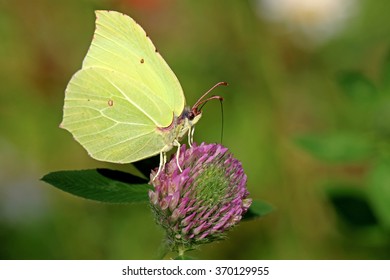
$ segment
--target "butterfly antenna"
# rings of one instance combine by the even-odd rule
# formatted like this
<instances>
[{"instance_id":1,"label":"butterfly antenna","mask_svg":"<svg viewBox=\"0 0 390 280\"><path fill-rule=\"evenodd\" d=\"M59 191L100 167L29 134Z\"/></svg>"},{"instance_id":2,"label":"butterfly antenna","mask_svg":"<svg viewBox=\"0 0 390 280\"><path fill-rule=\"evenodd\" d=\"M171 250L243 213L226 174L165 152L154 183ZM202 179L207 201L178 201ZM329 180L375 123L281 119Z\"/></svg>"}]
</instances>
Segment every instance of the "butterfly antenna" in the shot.
<instances>
[{"instance_id":1,"label":"butterfly antenna","mask_svg":"<svg viewBox=\"0 0 390 280\"><path fill-rule=\"evenodd\" d=\"M217 87L222 85L226 86L229 84L225 82L219 82L211 88L204 94L199 99L192 108L199 112L200 112L204 106L207 102L213 99L217 99L220 101L221 111L221 140L220 142L222 143L224 131L224 121L223 102L223 97L219 96L212 96L208 98L204 99L202 99L214 89Z\"/></svg>"},{"instance_id":2,"label":"butterfly antenna","mask_svg":"<svg viewBox=\"0 0 390 280\"><path fill-rule=\"evenodd\" d=\"M215 99L219 99L221 102L223 99L223 98L219 96L212 96L206 99L204 99L209 93L217 87L222 86L226 86L229 84L226 82L220 82L216 84L200 97L196 103L194 104L192 108L198 108L200 105L205 103L209 101L210 100Z\"/></svg>"}]
</instances>

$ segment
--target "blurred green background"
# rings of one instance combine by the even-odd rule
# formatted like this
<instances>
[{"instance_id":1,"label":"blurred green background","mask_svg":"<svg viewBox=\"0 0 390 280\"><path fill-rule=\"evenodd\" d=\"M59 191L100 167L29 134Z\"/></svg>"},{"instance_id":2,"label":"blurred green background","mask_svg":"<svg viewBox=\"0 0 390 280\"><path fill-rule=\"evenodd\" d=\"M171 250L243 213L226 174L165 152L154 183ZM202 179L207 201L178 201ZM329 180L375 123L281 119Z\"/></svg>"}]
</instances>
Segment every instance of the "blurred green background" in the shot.
<instances>
[{"instance_id":1,"label":"blurred green background","mask_svg":"<svg viewBox=\"0 0 390 280\"><path fill-rule=\"evenodd\" d=\"M390 259L390 62L389 58L390 38L389 2L385 0L372 1L364 0L313 1L311 6L301 0L242 0L193 1L185 0L122 0L12 1L0 0L0 259L154 259L164 233L154 222L148 205L113 205L97 203L78 198L58 190L39 180L44 174L58 170L104 167L132 171L132 165L118 166L92 160L67 131L59 129L65 88L70 78L80 67L91 40L94 28L94 9L115 9L130 15L144 27L161 53L178 77L185 91L188 104L193 104L202 93L219 81L229 81L230 87L217 89L214 93L224 96L224 143L243 164L248 176L248 188L252 197L270 202L277 210L260 220L242 223L231 232L227 240L202 247L191 256L201 259ZM221 132L221 112L218 102L210 102L204 109L203 117L196 129L195 141L219 142Z\"/></svg>"}]
</instances>

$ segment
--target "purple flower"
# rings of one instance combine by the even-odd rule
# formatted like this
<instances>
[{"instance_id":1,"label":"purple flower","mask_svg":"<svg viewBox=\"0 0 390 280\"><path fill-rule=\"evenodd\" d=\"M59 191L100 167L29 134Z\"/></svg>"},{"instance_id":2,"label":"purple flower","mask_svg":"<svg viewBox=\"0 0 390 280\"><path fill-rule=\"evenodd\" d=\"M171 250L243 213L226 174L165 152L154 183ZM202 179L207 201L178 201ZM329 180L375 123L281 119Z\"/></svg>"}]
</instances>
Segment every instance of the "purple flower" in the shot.
<instances>
[{"instance_id":1,"label":"purple flower","mask_svg":"<svg viewBox=\"0 0 390 280\"><path fill-rule=\"evenodd\" d=\"M168 245L171 250L181 252L191 249L200 244L207 243L221 239L225 236L224 233L238 223L251 204L252 200L247 198L249 194L246 188L247 177L244 172L241 163L230 154L226 148L218 144L207 144L203 143L199 146L194 143L192 147L187 149L185 145L181 146L178 162L183 171L180 173L175 154L156 178L157 168L151 174L151 183L154 187L154 191L149 191L150 202L157 221L166 231Z\"/></svg>"}]
</instances>

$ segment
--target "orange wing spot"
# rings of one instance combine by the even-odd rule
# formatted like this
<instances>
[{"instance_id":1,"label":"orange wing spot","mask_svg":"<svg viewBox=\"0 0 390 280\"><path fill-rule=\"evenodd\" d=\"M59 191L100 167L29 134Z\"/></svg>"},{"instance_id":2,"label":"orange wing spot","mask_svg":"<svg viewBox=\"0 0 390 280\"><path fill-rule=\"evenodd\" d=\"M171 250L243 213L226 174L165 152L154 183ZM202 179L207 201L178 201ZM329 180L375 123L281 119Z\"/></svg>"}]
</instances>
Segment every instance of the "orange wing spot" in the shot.
<instances>
[{"instance_id":1,"label":"orange wing spot","mask_svg":"<svg viewBox=\"0 0 390 280\"><path fill-rule=\"evenodd\" d=\"M111 107L112 107L114 103L113 100L109 99L108 101L108 105Z\"/></svg>"}]
</instances>

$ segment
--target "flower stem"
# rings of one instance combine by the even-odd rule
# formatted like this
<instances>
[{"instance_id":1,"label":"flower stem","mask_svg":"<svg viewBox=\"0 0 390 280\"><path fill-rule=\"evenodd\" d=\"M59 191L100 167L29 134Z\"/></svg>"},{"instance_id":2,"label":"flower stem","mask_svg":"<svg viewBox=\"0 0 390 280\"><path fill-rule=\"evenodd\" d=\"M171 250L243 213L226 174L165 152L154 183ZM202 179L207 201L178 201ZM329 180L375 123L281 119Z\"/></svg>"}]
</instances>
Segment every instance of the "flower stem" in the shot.
<instances>
[{"instance_id":1,"label":"flower stem","mask_svg":"<svg viewBox=\"0 0 390 280\"><path fill-rule=\"evenodd\" d=\"M183 255L184 257L184 253L186 252L186 249L183 247L179 247L178 250L178 255L182 257Z\"/></svg>"}]
</instances>

